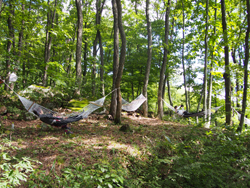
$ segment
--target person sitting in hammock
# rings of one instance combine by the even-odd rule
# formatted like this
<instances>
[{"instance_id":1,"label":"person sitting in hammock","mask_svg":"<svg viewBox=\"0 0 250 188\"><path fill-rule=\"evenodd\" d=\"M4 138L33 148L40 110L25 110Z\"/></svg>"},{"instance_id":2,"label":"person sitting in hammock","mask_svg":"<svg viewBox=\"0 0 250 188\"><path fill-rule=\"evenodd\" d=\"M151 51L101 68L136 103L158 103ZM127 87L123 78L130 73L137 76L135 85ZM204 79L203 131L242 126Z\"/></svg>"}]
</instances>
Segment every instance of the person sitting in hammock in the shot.
<instances>
[{"instance_id":1,"label":"person sitting in hammock","mask_svg":"<svg viewBox=\"0 0 250 188\"><path fill-rule=\"evenodd\" d=\"M181 106L178 108L176 105L174 108L176 113L181 116L185 115L183 114L187 112L181 109L180 111ZM182 106L183 106L183 105L182 104Z\"/></svg>"},{"instance_id":2,"label":"person sitting in hammock","mask_svg":"<svg viewBox=\"0 0 250 188\"><path fill-rule=\"evenodd\" d=\"M67 124L73 122L78 121L84 118L80 115L78 115L70 117L64 118L60 117L56 117L52 115L54 114L44 114L42 109L40 108L35 108L33 111L33 113L39 117L41 121L42 121L47 124L57 127L62 127L60 128L64 129L67 134L71 134L72 133L69 129L71 128L67 127Z\"/></svg>"},{"instance_id":3,"label":"person sitting in hammock","mask_svg":"<svg viewBox=\"0 0 250 188\"><path fill-rule=\"evenodd\" d=\"M182 103L179 108L177 106L173 107L175 108L175 112L179 115L182 116L196 114L194 113L190 113L184 110L184 106Z\"/></svg>"}]
</instances>

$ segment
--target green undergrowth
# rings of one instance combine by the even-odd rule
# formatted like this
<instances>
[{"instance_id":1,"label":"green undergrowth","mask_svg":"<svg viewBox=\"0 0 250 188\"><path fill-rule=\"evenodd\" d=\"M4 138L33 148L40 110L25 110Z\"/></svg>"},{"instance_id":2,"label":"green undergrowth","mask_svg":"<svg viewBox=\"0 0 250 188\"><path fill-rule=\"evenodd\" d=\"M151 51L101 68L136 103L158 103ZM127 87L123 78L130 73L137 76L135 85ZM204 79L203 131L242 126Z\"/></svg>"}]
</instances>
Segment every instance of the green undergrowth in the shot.
<instances>
[{"instance_id":1,"label":"green undergrowth","mask_svg":"<svg viewBox=\"0 0 250 188\"><path fill-rule=\"evenodd\" d=\"M72 128L76 135L74 138L67 135L63 135L56 129L52 128L39 132L37 127L24 128L12 133L12 140L9 144L14 143L21 147L28 143L33 144L19 149L12 148L4 151L6 155L11 157L11 153L15 153L16 159L6 161L6 158L1 157L0 164L9 163L9 169L17 173L28 173L28 176L24 174L24 178L19 180L23 187L67 187L106 188L117 187L136 188L141 187L146 188L165 187L176 188L182 187L189 188L212 187L244 188L250 187L250 150L249 133L246 131L241 134L236 134L233 128L228 129L217 127L208 130L198 126L186 125L182 125L174 123L163 124L154 126L146 124L136 124L130 123L131 132L125 132L119 131L120 126L105 121L101 121L94 123L87 123L80 126L75 124ZM32 160L43 159L41 166L26 166L27 170L20 169L14 170L15 166L19 161L23 160L25 156ZM50 164L45 162L51 158Z\"/></svg>"},{"instance_id":2,"label":"green undergrowth","mask_svg":"<svg viewBox=\"0 0 250 188\"><path fill-rule=\"evenodd\" d=\"M76 162L61 170L60 176L52 168L49 174L39 170L33 172L27 184L31 187L118 187L189 187L250 187L250 173L249 175L250 165L249 138L248 134L236 135L232 132L217 128L209 131L196 127L186 127L181 130L176 130L176 135L172 137L164 136L147 142L147 154L141 154L141 156L134 156L123 153L118 150L112 150L117 154L115 158L104 157L104 160L99 159L97 163L89 165L83 161ZM141 126L140 129L147 128L147 126ZM133 136L129 132L126 136ZM167 128L171 131L170 127Z\"/></svg>"}]
</instances>

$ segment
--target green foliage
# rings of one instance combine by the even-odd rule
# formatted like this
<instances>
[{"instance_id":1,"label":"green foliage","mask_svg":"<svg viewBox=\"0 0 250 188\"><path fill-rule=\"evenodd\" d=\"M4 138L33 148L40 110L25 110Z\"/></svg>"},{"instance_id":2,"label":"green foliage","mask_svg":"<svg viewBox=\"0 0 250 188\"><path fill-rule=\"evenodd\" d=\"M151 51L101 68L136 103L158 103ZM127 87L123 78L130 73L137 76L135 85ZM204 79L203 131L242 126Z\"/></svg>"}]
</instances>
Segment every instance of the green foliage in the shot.
<instances>
[{"instance_id":1,"label":"green foliage","mask_svg":"<svg viewBox=\"0 0 250 188\"><path fill-rule=\"evenodd\" d=\"M144 187L250 187L250 175L249 171L250 167L249 151L247 149L249 136L238 136L226 131L226 132L219 129L215 129L202 135L198 128L193 128L192 132L187 136L182 138L182 142L178 142L172 143L167 139L164 141L159 142L152 152L150 159L146 162L139 161L134 158L130 158L131 165L129 169L138 185Z\"/></svg>"},{"instance_id":2,"label":"green foliage","mask_svg":"<svg viewBox=\"0 0 250 188\"><path fill-rule=\"evenodd\" d=\"M21 184L21 181L27 181L28 174L34 170L33 167L34 167L32 163L34 162L38 163L38 161L31 160L31 159L26 157L22 157L22 159L19 159L15 157L10 156L6 150L12 149L10 145L8 145L7 140L1 142L0 149L1 153L0 154L0 172L1 170L0 179L0 187L15 187Z\"/></svg>"},{"instance_id":3,"label":"green foliage","mask_svg":"<svg viewBox=\"0 0 250 188\"><path fill-rule=\"evenodd\" d=\"M74 111L80 110L81 109L87 105L88 105L89 102L88 99L84 98L84 99L80 101L78 100L73 99L69 101L69 105L72 106L70 108Z\"/></svg>"},{"instance_id":4,"label":"green foliage","mask_svg":"<svg viewBox=\"0 0 250 188\"><path fill-rule=\"evenodd\" d=\"M123 174L119 166L115 165L117 167L115 168L110 164L106 162L99 163L93 164L93 168L84 168L85 165L82 163L77 163L76 165L68 167L62 170L62 176L60 177L51 171L49 175L45 175L45 173L38 170L31 174L31 179L28 183L29 187L32 186L47 187L52 185L56 187L83 187L90 188L94 187L103 188L107 188L122 187L124 183L124 179Z\"/></svg>"}]
</instances>

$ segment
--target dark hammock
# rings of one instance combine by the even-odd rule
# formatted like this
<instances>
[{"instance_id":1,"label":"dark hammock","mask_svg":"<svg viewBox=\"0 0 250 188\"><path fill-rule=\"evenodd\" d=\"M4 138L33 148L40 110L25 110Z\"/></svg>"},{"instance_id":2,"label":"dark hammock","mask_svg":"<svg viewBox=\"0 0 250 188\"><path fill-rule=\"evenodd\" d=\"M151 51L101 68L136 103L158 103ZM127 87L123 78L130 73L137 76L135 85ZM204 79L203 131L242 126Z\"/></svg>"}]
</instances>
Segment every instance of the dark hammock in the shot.
<instances>
[{"instance_id":1,"label":"dark hammock","mask_svg":"<svg viewBox=\"0 0 250 188\"><path fill-rule=\"evenodd\" d=\"M204 116L205 115L205 111L201 111L201 112L192 113L184 112L182 116L183 117L187 118L190 117L197 117Z\"/></svg>"},{"instance_id":2,"label":"dark hammock","mask_svg":"<svg viewBox=\"0 0 250 188\"><path fill-rule=\"evenodd\" d=\"M54 118L53 114L41 114L39 110L38 109L34 109L36 110L33 110L34 114L35 114L39 117L41 121L47 124L58 127L66 125L69 123L70 123L81 120L82 119L84 118L80 115L72 116L67 118L55 117Z\"/></svg>"}]
</instances>

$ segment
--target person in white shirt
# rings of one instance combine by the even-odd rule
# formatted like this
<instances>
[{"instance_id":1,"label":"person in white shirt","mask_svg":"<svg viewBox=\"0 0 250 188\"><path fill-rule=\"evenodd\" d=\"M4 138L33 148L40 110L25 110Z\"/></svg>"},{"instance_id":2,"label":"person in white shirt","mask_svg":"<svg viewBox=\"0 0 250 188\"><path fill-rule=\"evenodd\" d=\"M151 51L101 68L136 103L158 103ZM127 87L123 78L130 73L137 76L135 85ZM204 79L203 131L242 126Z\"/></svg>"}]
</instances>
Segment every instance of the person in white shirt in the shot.
<instances>
[{"instance_id":1,"label":"person in white shirt","mask_svg":"<svg viewBox=\"0 0 250 188\"><path fill-rule=\"evenodd\" d=\"M176 105L174 108L176 113L181 116L182 116L185 111L184 112L183 108L182 109L178 109L178 107ZM183 105L179 106L181 107L182 106L183 107Z\"/></svg>"}]
</instances>

